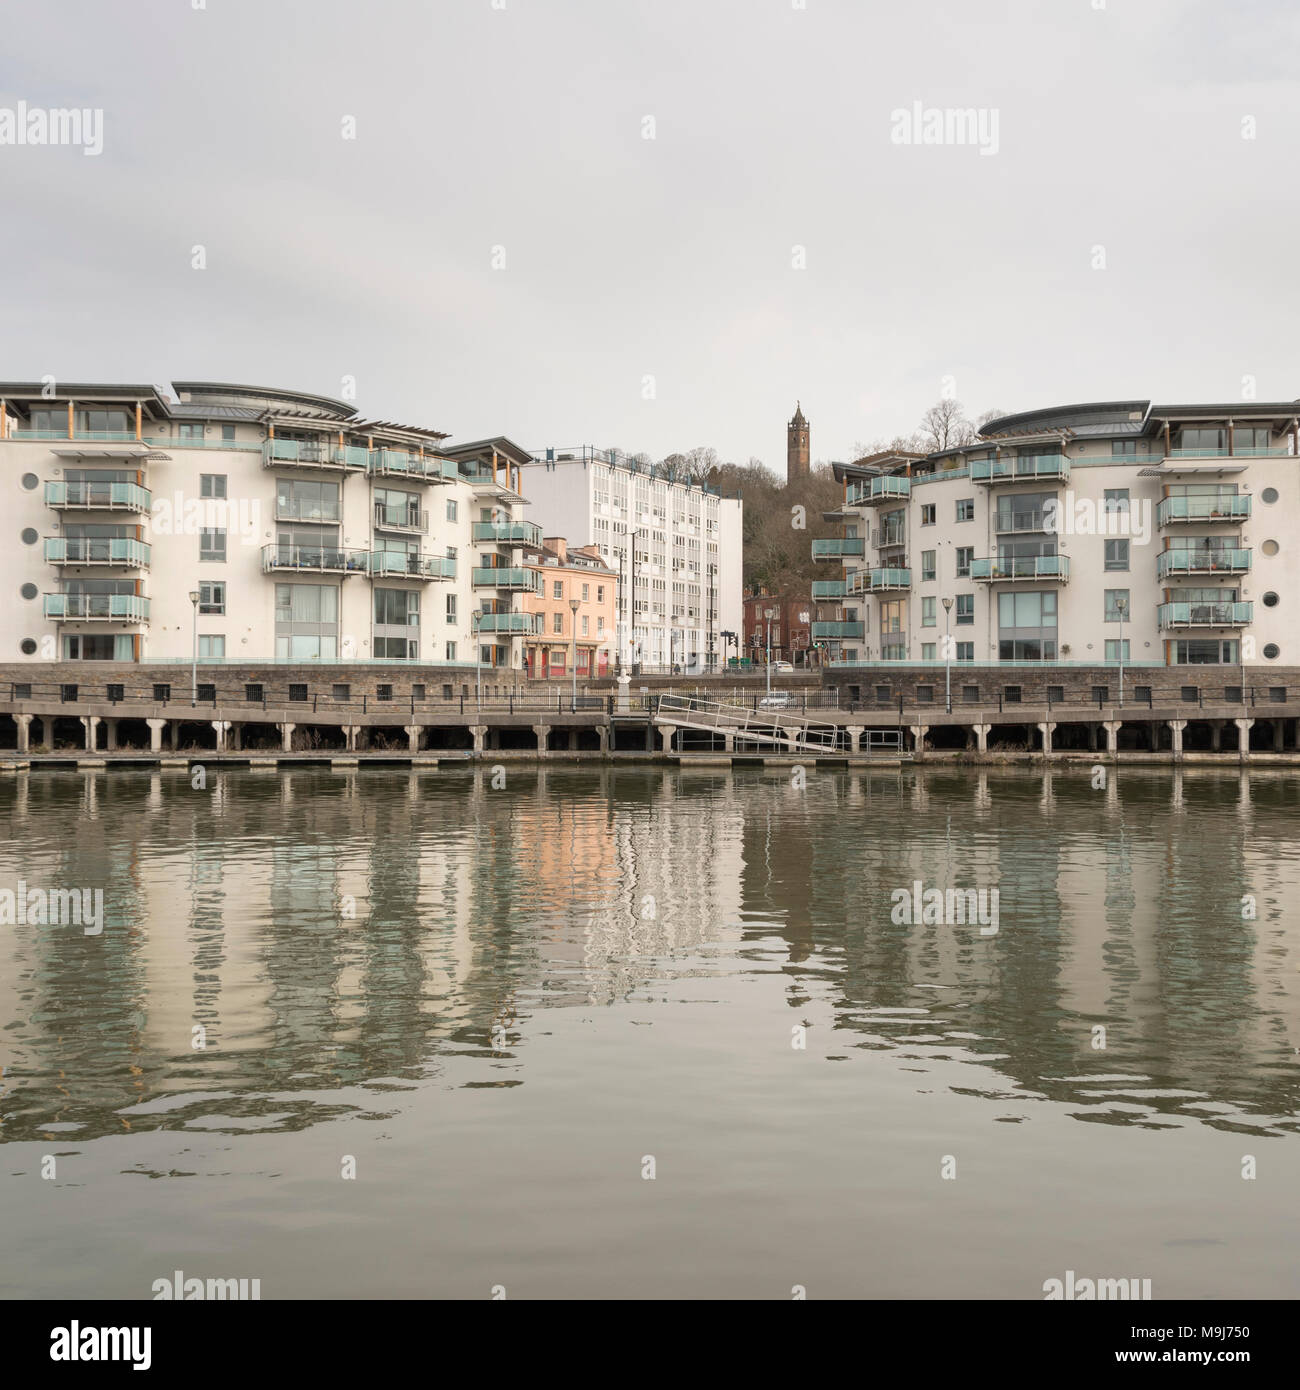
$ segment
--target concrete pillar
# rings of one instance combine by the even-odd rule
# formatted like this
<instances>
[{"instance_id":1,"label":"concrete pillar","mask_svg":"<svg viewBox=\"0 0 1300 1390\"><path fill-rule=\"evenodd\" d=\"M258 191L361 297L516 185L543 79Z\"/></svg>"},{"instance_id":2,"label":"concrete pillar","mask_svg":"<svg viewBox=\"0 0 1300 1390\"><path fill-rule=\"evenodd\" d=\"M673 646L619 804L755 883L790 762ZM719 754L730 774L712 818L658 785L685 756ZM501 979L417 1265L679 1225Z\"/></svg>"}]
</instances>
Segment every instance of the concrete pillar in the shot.
<instances>
[{"instance_id":1,"label":"concrete pillar","mask_svg":"<svg viewBox=\"0 0 1300 1390\"><path fill-rule=\"evenodd\" d=\"M1171 731L1171 744L1174 757L1179 760L1183 754L1183 733L1188 721L1184 719L1166 721Z\"/></svg>"},{"instance_id":2,"label":"concrete pillar","mask_svg":"<svg viewBox=\"0 0 1300 1390\"><path fill-rule=\"evenodd\" d=\"M645 739L645 751L650 752L654 750L654 733L655 727L653 722L648 721L646 726Z\"/></svg>"},{"instance_id":3,"label":"concrete pillar","mask_svg":"<svg viewBox=\"0 0 1300 1390\"><path fill-rule=\"evenodd\" d=\"M663 742L663 752L668 753L673 752L673 738L676 731L676 726L665 723L658 726Z\"/></svg>"},{"instance_id":4,"label":"concrete pillar","mask_svg":"<svg viewBox=\"0 0 1300 1390\"><path fill-rule=\"evenodd\" d=\"M118 718L114 717L108 717L104 720L106 727L106 742L105 746L107 751L116 751L118 746L117 742Z\"/></svg>"},{"instance_id":5,"label":"concrete pillar","mask_svg":"<svg viewBox=\"0 0 1300 1390\"><path fill-rule=\"evenodd\" d=\"M476 755L481 755L485 747L485 739L488 732L488 726L480 725L470 726L470 731L473 737L473 750Z\"/></svg>"},{"instance_id":6,"label":"concrete pillar","mask_svg":"<svg viewBox=\"0 0 1300 1390\"><path fill-rule=\"evenodd\" d=\"M233 723L231 726L234 750L239 751L243 751L243 731L244 727L242 723Z\"/></svg>"},{"instance_id":7,"label":"concrete pillar","mask_svg":"<svg viewBox=\"0 0 1300 1390\"><path fill-rule=\"evenodd\" d=\"M612 726L608 724L596 727L600 741L600 751L602 755L608 756L611 750L612 742Z\"/></svg>"},{"instance_id":8,"label":"concrete pillar","mask_svg":"<svg viewBox=\"0 0 1300 1390\"><path fill-rule=\"evenodd\" d=\"M853 754L859 753L861 738L865 730L864 726L846 726L846 732L849 736L850 740L850 749Z\"/></svg>"},{"instance_id":9,"label":"concrete pillar","mask_svg":"<svg viewBox=\"0 0 1300 1390\"><path fill-rule=\"evenodd\" d=\"M419 751L420 746L421 726L417 725L404 726L404 730L408 738L408 745L410 753L415 753Z\"/></svg>"},{"instance_id":10,"label":"concrete pillar","mask_svg":"<svg viewBox=\"0 0 1300 1390\"><path fill-rule=\"evenodd\" d=\"M1153 753L1159 751L1160 743L1160 731L1161 725L1160 721L1149 721L1150 741L1150 748Z\"/></svg>"},{"instance_id":11,"label":"concrete pillar","mask_svg":"<svg viewBox=\"0 0 1300 1390\"><path fill-rule=\"evenodd\" d=\"M536 724L532 726L537 739L537 750L539 754L544 753L548 751L548 740L551 725L543 724Z\"/></svg>"},{"instance_id":12,"label":"concrete pillar","mask_svg":"<svg viewBox=\"0 0 1300 1390\"><path fill-rule=\"evenodd\" d=\"M1255 722L1254 718L1235 718L1234 722L1238 729L1239 749L1239 757L1243 762L1250 757L1249 738L1250 730Z\"/></svg>"},{"instance_id":13,"label":"concrete pillar","mask_svg":"<svg viewBox=\"0 0 1300 1390\"><path fill-rule=\"evenodd\" d=\"M345 740L345 747L348 752L355 752L357 747L358 735L360 731L360 726L352 725L343 725L341 727Z\"/></svg>"},{"instance_id":14,"label":"concrete pillar","mask_svg":"<svg viewBox=\"0 0 1300 1390\"><path fill-rule=\"evenodd\" d=\"M1113 755L1118 752L1118 735L1123 721L1118 720L1102 721L1102 726L1106 736L1106 753Z\"/></svg>"},{"instance_id":15,"label":"concrete pillar","mask_svg":"<svg viewBox=\"0 0 1300 1390\"><path fill-rule=\"evenodd\" d=\"M578 730L575 726L568 731L568 747L569 751L577 751L578 747Z\"/></svg>"},{"instance_id":16,"label":"concrete pillar","mask_svg":"<svg viewBox=\"0 0 1300 1390\"><path fill-rule=\"evenodd\" d=\"M1284 752L1285 742L1285 721L1281 719L1275 719L1272 723L1273 745L1273 751L1279 753Z\"/></svg>"},{"instance_id":17,"label":"concrete pillar","mask_svg":"<svg viewBox=\"0 0 1300 1390\"><path fill-rule=\"evenodd\" d=\"M1053 752L1053 734L1057 725L1055 721L1037 722L1037 727L1042 737L1042 750L1045 756Z\"/></svg>"},{"instance_id":18,"label":"concrete pillar","mask_svg":"<svg viewBox=\"0 0 1300 1390\"><path fill-rule=\"evenodd\" d=\"M975 736L977 752L986 753L988 736L992 726L986 723L977 723L970 726Z\"/></svg>"},{"instance_id":19,"label":"concrete pillar","mask_svg":"<svg viewBox=\"0 0 1300 1390\"><path fill-rule=\"evenodd\" d=\"M150 730L150 752L158 753L162 751L162 737L164 728L169 721L157 718L148 718L146 722Z\"/></svg>"},{"instance_id":20,"label":"concrete pillar","mask_svg":"<svg viewBox=\"0 0 1300 1390\"><path fill-rule=\"evenodd\" d=\"M280 723L278 726L280 730L282 739L282 751L287 753L291 751L292 741L292 735L296 727L295 723Z\"/></svg>"},{"instance_id":21,"label":"concrete pillar","mask_svg":"<svg viewBox=\"0 0 1300 1390\"><path fill-rule=\"evenodd\" d=\"M16 714L14 718L17 725L17 752L27 754L30 750L30 727L33 716L29 714Z\"/></svg>"},{"instance_id":22,"label":"concrete pillar","mask_svg":"<svg viewBox=\"0 0 1300 1390\"><path fill-rule=\"evenodd\" d=\"M1087 727L1088 731L1088 743L1089 751L1096 752L1098 747L1098 735L1099 729L1098 725L1094 723L1090 723Z\"/></svg>"},{"instance_id":23,"label":"concrete pillar","mask_svg":"<svg viewBox=\"0 0 1300 1390\"><path fill-rule=\"evenodd\" d=\"M1211 751L1216 752L1221 751L1221 737L1223 725L1223 721L1217 720L1210 721L1211 743Z\"/></svg>"},{"instance_id":24,"label":"concrete pillar","mask_svg":"<svg viewBox=\"0 0 1300 1390\"><path fill-rule=\"evenodd\" d=\"M915 758L921 758L924 753L924 742L930 727L926 725L913 725L910 730L914 741L913 753Z\"/></svg>"},{"instance_id":25,"label":"concrete pillar","mask_svg":"<svg viewBox=\"0 0 1300 1390\"><path fill-rule=\"evenodd\" d=\"M95 751L97 744L97 731L101 720L99 716L79 716L85 730L85 737L84 746L86 751Z\"/></svg>"},{"instance_id":26,"label":"concrete pillar","mask_svg":"<svg viewBox=\"0 0 1300 1390\"><path fill-rule=\"evenodd\" d=\"M734 753L735 735L731 732L723 732L724 750L729 753Z\"/></svg>"},{"instance_id":27,"label":"concrete pillar","mask_svg":"<svg viewBox=\"0 0 1300 1390\"><path fill-rule=\"evenodd\" d=\"M216 734L216 752L226 752L227 742L227 733L231 725L230 721L217 720L210 722Z\"/></svg>"},{"instance_id":28,"label":"concrete pillar","mask_svg":"<svg viewBox=\"0 0 1300 1390\"><path fill-rule=\"evenodd\" d=\"M37 716L39 727L39 743L40 747L52 750L53 744L52 740L53 722L52 717L42 716Z\"/></svg>"}]
</instances>

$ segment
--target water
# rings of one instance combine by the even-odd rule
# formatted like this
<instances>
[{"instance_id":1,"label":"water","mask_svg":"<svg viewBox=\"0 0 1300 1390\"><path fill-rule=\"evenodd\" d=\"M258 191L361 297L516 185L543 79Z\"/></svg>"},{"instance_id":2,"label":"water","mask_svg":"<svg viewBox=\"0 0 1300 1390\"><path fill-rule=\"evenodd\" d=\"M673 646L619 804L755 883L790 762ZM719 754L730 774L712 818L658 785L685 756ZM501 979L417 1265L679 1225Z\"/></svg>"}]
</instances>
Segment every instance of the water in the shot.
<instances>
[{"instance_id":1,"label":"water","mask_svg":"<svg viewBox=\"0 0 1300 1390\"><path fill-rule=\"evenodd\" d=\"M151 1296L152 1282L172 1275L260 1278L262 1296L644 1297L903 1297L1041 1298L1044 1281L1066 1275L1151 1278L1155 1297L1295 1297L1300 1078L1300 786L1283 772L1117 770L1101 789L1082 771L897 772L751 771L515 766L495 788L490 771L220 772L196 790L185 773L37 774L0 780L0 887L103 887L104 929L0 925L0 1296ZM891 923L893 891L927 886L999 889L998 928Z\"/></svg>"}]
</instances>

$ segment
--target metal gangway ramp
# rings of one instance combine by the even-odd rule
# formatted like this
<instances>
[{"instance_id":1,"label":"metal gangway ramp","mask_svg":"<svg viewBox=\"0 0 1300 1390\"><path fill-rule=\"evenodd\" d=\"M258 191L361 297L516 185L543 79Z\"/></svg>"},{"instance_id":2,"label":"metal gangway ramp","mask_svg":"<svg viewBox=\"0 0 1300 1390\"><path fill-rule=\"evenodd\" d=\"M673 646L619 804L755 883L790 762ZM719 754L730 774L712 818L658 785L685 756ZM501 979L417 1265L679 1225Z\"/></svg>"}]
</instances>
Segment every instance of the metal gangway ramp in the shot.
<instances>
[{"instance_id":1,"label":"metal gangway ramp","mask_svg":"<svg viewBox=\"0 0 1300 1390\"><path fill-rule=\"evenodd\" d=\"M659 697L653 718L655 724L733 735L736 739L781 752L834 755L840 751L840 725L810 720L805 712L778 709L754 710L742 705L732 705L684 696L664 695Z\"/></svg>"}]
</instances>

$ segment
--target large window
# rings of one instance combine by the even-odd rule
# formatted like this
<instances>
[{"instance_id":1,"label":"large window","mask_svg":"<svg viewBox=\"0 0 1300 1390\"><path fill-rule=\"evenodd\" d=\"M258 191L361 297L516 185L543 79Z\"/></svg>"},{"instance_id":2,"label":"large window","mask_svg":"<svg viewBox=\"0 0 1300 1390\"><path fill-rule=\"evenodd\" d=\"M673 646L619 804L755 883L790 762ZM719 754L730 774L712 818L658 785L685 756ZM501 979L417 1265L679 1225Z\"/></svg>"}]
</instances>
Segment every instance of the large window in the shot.
<instances>
[{"instance_id":1,"label":"large window","mask_svg":"<svg viewBox=\"0 0 1300 1390\"><path fill-rule=\"evenodd\" d=\"M337 586L302 584L276 584L276 657L297 660L337 661L338 638L339 592Z\"/></svg>"},{"instance_id":2,"label":"large window","mask_svg":"<svg viewBox=\"0 0 1300 1390\"><path fill-rule=\"evenodd\" d=\"M374 592L374 619L376 626L417 626L419 621L419 591L411 591L377 588Z\"/></svg>"},{"instance_id":3,"label":"large window","mask_svg":"<svg viewBox=\"0 0 1300 1390\"><path fill-rule=\"evenodd\" d=\"M204 581L199 584L200 597L198 606L200 615L224 615L226 611L226 585L224 581L210 582Z\"/></svg>"},{"instance_id":4,"label":"large window","mask_svg":"<svg viewBox=\"0 0 1300 1390\"><path fill-rule=\"evenodd\" d=\"M936 599L932 596L923 596L921 600L921 627L933 627L937 625L936 606Z\"/></svg>"},{"instance_id":5,"label":"large window","mask_svg":"<svg viewBox=\"0 0 1300 1390\"><path fill-rule=\"evenodd\" d=\"M337 522L340 518L339 486L337 482L302 479L277 479L276 518L294 521L321 522Z\"/></svg>"},{"instance_id":6,"label":"large window","mask_svg":"<svg viewBox=\"0 0 1300 1390\"><path fill-rule=\"evenodd\" d=\"M224 635L198 635L198 656L200 660L223 659L226 654L226 640Z\"/></svg>"},{"instance_id":7,"label":"large window","mask_svg":"<svg viewBox=\"0 0 1300 1390\"><path fill-rule=\"evenodd\" d=\"M1126 589L1106 589L1104 593L1104 622L1109 623L1117 623L1125 621L1129 618L1131 613L1130 602L1130 591Z\"/></svg>"},{"instance_id":8,"label":"large window","mask_svg":"<svg viewBox=\"0 0 1300 1390\"><path fill-rule=\"evenodd\" d=\"M221 474L200 474L200 494L201 498L222 499L227 498L227 475Z\"/></svg>"},{"instance_id":9,"label":"large window","mask_svg":"<svg viewBox=\"0 0 1300 1390\"><path fill-rule=\"evenodd\" d=\"M931 550L921 551L921 581L933 581L936 577L936 550Z\"/></svg>"},{"instance_id":10,"label":"large window","mask_svg":"<svg viewBox=\"0 0 1300 1390\"><path fill-rule=\"evenodd\" d=\"M205 528L200 530L200 550L199 559L203 562L224 562L227 558L227 533L225 528Z\"/></svg>"},{"instance_id":11,"label":"large window","mask_svg":"<svg viewBox=\"0 0 1300 1390\"><path fill-rule=\"evenodd\" d=\"M974 555L974 547L956 547L956 576L969 578Z\"/></svg>"},{"instance_id":12,"label":"large window","mask_svg":"<svg viewBox=\"0 0 1300 1390\"><path fill-rule=\"evenodd\" d=\"M960 625L973 625L975 620L975 607L974 594L960 594L956 596L955 613L955 624Z\"/></svg>"},{"instance_id":13,"label":"large window","mask_svg":"<svg viewBox=\"0 0 1300 1390\"><path fill-rule=\"evenodd\" d=\"M1104 541L1104 567L1106 571L1128 571L1130 567L1130 542L1126 539L1116 539Z\"/></svg>"},{"instance_id":14,"label":"large window","mask_svg":"<svg viewBox=\"0 0 1300 1390\"><path fill-rule=\"evenodd\" d=\"M1238 660L1238 644L1236 640L1189 639L1173 641L1172 645L1174 664L1235 664Z\"/></svg>"},{"instance_id":15,"label":"large window","mask_svg":"<svg viewBox=\"0 0 1300 1390\"><path fill-rule=\"evenodd\" d=\"M1057 652L1057 595L1054 591L1002 593L998 597L999 643L999 659L1017 661L1055 660Z\"/></svg>"}]
</instances>

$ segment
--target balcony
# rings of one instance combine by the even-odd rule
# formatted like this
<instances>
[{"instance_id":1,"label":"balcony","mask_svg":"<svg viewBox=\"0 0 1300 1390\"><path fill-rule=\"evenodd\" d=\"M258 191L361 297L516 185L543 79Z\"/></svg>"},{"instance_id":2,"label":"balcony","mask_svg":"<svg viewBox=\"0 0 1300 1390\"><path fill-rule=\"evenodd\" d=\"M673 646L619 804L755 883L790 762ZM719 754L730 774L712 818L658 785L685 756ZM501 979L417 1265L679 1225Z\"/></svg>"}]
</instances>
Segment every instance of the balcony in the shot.
<instances>
[{"instance_id":1,"label":"balcony","mask_svg":"<svg viewBox=\"0 0 1300 1390\"><path fill-rule=\"evenodd\" d=\"M911 494L911 479L906 477L882 475L851 484L848 488L845 505L852 506L873 506L908 500Z\"/></svg>"},{"instance_id":2,"label":"balcony","mask_svg":"<svg viewBox=\"0 0 1300 1390\"><path fill-rule=\"evenodd\" d=\"M811 635L813 641L824 640L861 639L865 637L865 623L861 621L844 621L812 622L811 627Z\"/></svg>"},{"instance_id":3,"label":"balcony","mask_svg":"<svg viewBox=\"0 0 1300 1390\"><path fill-rule=\"evenodd\" d=\"M872 569L865 573L866 580L865 591L871 593L880 593L904 591L911 589L911 568L881 567ZM856 579L861 580L864 576L859 574Z\"/></svg>"},{"instance_id":4,"label":"balcony","mask_svg":"<svg viewBox=\"0 0 1300 1390\"><path fill-rule=\"evenodd\" d=\"M262 462L264 468L296 467L316 471L360 471L366 467L368 450L354 446L339 446L324 439L309 441L270 439L262 443Z\"/></svg>"},{"instance_id":5,"label":"balcony","mask_svg":"<svg viewBox=\"0 0 1300 1390\"><path fill-rule=\"evenodd\" d=\"M811 588L811 597L814 602L839 600L843 598L846 592L844 579L813 581Z\"/></svg>"},{"instance_id":6,"label":"balcony","mask_svg":"<svg viewBox=\"0 0 1300 1390\"><path fill-rule=\"evenodd\" d=\"M1040 509L1035 509L1020 511L997 509L994 514L994 530L998 534L1033 533L1045 533L1046 514Z\"/></svg>"},{"instance_id":7,"label":"balcony","mask_svg":"<svg viewBox=\"0 0 1300 1390\"><path fill-rule=\"evenodd\" d=\"M148 568L151 560L151 545L133 539L115 538L74 538L59 537L45 539L44 556L46 561L58 565L77 565L132 569Z\"/></svg>"},{"instance_id":8,"label":"balcony","mask_svg":"<svg viewBox=\"0 0 1300 1390\"><path fill-rule=\"evenodd\" d=\"M331 545L304 547L274 543L262 547L263 572L282 572L337 573L345 576L355 573L367 573L369 557L365 550L342 549Z\"/></svg>"},{"instance_id":9,"label":"balcony","mask_svg":"<svg viewBox=\"0 0 1300 1390\"><path fill-rule=\"evenodd\" d=\"M1067 582L1070 577L1070 557L1063 555L1017 556L976 558L971 561L970 577L976 581L987 582L1052 581Z\"/></svg>"},{"instance_id":10,"label":"balcony","mask_svg":"<svg viewBox=\"0 0 1300 1390\"><path fill-rule=\"evenodd\" d=\"M1217 449L1193 449L1171 448L1165 456L1170 462L1185 459L1192 460L1239 459L1262 458L1291 457L1291 450L1286 447L1270 447L1272 448Z\"/></svg>"},{"instance_id":11,"label":"balcony","mask_svg":"<svg viewBox=\"0 0 1300 1390\"><path fill-rule=\"evenodd\" d=\"M1204 524L1241 522L1251 516L1251 496L1247 494L1218 496L1173 496L1162 499L1157 508L1157 525L1161 527L1183 523Z\"/></svg>"},{"instance_id":12,"label":"balcony","mask_svg":"<svg viewBox=\"0 0 1300 1390\"><path fill-rule=\"evenodd\" d=\"M373 523L375 528L405 532L428 533L428 514L424 509L417 506L386 505L381 503L375 503L373 509Z\"/></svg>"},{"instance_id":13,"label":"balcony","mask_svg":"<svg viewBox=\"0 0 1300 1390\"><path fill-rule=\"evenodd\" d=\"M275 520L328 524L338 524L341 520L341 504L337 501L310 501L281 497L277 497L274 513Z\"/></svg>"},{"instance_id":14,"label":"balcony","mask_svg":"<svg viewBox=\"0 0 1300 1390\"><path fill-rule=\"evenodd\" d=\"M533 549L541 549L543 536L541 527L534 523L523 521L500 521L496 522L478 522L473 524L472 533L474 543L488 543L503 546L517 546Z\"/></svg>"},{"instance_id":15,"label":"balcony","mask_svg":"<svg viewBox=\"0 0 1300 1390\"><path fill-rule=\"evenodd\" d=\"M1070 461L1061 454L1046 454L970 461L970 475L972 481L986 485L1047 481L1068 482L1070 475Z\"/></svg>"},{"instance_id":16,"label":"balcony","mask_svg":"<svg viewBox=\"0 0 1300 1390\"><path fill-rule=\"evenodd\" d=\"M904 545L906 541L906 533L904 527L883 527L872 531L872 544L875 549L887 548Z\"/></svg>"},{"instance_id":17,"label":"balcony","mask_svg":"<svg viewBox=\"0 0 1300 1390\"><path fill-rule=\"evenodd\" d=\"M1171 576L1217 574L1239 574L1248 572L1251 567L1251 549L1212 546L1181 549L1171 549L1160 552L1157 557L1157 578Z\"/></svg>"},{"instance_id":18,"label":"balcony","mask_svg":"<svg viewBox=\"0 0 1300 1390\"><path fill-rule=\"evenodd\" d=\"M542 576L534 570L522 567L473 567L471 576L472 586L480 588L492 588L502 590L517 590L542 594L544 585Z\"/></svg>"},{"instance_id":19,"label":"balcony","mask_svg":"<svg viewBox=\"0 0 1300 1390\"><path fill-rule=\"evenodd\" d=\"M132 483L80 482L46 481L44 490L45 504L55 510L93 510L124 511L147 515L152 510L152 496L149 490Z\"/></svg>"},{"instance_id":20,"label":"balcony","mask_svg":"<svg viewBox=\"0 0 1300 1390\"><path fill-rule=\"evenodd\" d=\"M541 614L515 613L479 613L474 615L474 630L479 633L494 633L510 635L539 635L541 631Z\"/></svg>"},{"instance_id":21,"label":"balcony","mask_svg":"<svg viewBox=\"0 0 1300 1390\"><path fill-rule=\"evenodd\" d=\"M405 451L382 449L370 451L358 449L362 463L372 477L396 477L418 482L441 482L456 478L460 475L454 461L428 456L413 455Z\"/></svg>"},{"instance_id":22,"label":"balcony","mask_svg":"<svg viewBox=\"0 0 1300 1390\"><path fill-rule=\"evenodd\" d=\"M1158 628L1162 630L1200 628L1240 628L1252 622L1253 603L1246 601L1198 603L1175 602L1159 605L1157 609Z\"/></svg>"},{"instance_id":23,"label":"balcony","mask_svg":"<svg viewBox=\"0 0 1300 1390\"><path fill-rule=\"evenodd\" d=\"M369 558L369 572L373 578L410 579L425 582L436 580L453 580L456 576L456 559L444 556L420 555L381 550L371 552Z\"/></svg>"},{"instance_id":24,"label":"balcony","mask_svg":"<svg viewBox=\"0 0 1300 1390\"><path fill-rule=\"evenodd\" d=\"M811 553L814 561L840 561L846 558L863 558L865 554L865 542L863 538L827 538L813 540Z\"/></svg>"},{"instance_id":25,"label":"balcony","mask_svg":"<svg viewBox=\"0 0 1300 1390\"><path fill-rule=\"evenodd\" d=\"M46 594L44 598L44 616L57 621L97 621L139 623L148 623L150 614L150 599L136 595L65 594Z\"/></svg>"}]
</instances>

